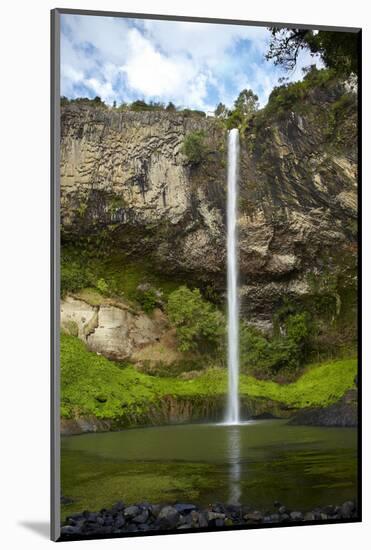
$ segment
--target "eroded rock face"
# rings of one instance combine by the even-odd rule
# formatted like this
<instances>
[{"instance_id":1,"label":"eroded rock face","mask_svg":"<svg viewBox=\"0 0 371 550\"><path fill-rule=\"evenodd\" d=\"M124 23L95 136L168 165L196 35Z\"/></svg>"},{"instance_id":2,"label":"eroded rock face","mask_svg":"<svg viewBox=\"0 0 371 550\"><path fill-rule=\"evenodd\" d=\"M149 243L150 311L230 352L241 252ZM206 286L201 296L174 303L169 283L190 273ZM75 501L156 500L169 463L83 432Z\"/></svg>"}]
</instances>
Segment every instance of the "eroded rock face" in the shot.
<instances>
[{"instance_id":1,"label":"eroded rock face","mask_svg":"<svg viewBox=\"0 0 371 550\"><path fill-rule=\"evenodd\" d=\"M61 158L61 210L63 239L67 241L109 230L115 251L133 257L145 255L152 260L154 270L171 274L181 273L224 292L225 288L226 234L225 213L226 179L226 132L214 118L191 118L178 113L156 112L121 112L96 109L86 106L70 105L62 109ZM328 112L345 90L340 83L328 89L313 90L302 113L288 111L281 119L273 115L260 125L253 121L241 139L240 180L240 274L242 315L261 327L271 328L273 312L286 296L293 299L311 295L313 289L309 283L310 276L319 276L327 270L336 275L344 270L344 259L355 257L357 204L356 104L335 138ZM182 152L182 142L188 133L200 130L205 131L208 155L201 164L191 166ZM103 312L114 331L122 313ZM101 334L98 329L89 339L98 343Z\"/></svg>"},{"instance_id":2,"label":"eroded rock face","mask_svg":"<svg viewBox=\"0 0 371 550\"><path fill-rule=\"evenodd\" d=\"M115 227L117 241L123 243L126 253L153 252L161 263L175 263L188 270L199 269L201 252L211 255L209 265L211 270L215 270L212 259L216 257L214 240L224 233L222 213L206 196L205 189L191 186L190 169L181 150L186 133L202 129L208 134L210 141L223 136L212 120L197 120L166 113L145 113L101 111L71 106L62 110L61 173L61 211L63 234L67 238L77 233L86 235L108 227Z\"/></svg>"},{"instance_id":3,"label":"eroded rock face","mask_svg":"<svg viewBox=\"0 0 371 550\"><path fill-rule=\"evenodd\" d=\"M143 313L126 308L123 304L119 307L108 304L94 306L68 295L61 303L61 329L70 334L77 336L87 344L88 349L113 360L122 361L130 357L136 352L147 345L158 341L163 330L163 322L153 320Z\"/></svg>"}]
</instances>

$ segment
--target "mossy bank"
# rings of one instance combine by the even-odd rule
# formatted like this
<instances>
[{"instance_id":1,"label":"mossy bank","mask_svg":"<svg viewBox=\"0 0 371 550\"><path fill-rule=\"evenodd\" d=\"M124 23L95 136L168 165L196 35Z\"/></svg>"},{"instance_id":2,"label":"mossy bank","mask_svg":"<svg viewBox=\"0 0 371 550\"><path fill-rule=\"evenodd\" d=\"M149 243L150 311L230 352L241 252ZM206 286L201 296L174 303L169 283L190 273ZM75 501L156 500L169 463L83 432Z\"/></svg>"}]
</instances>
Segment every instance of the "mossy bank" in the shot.
<instances>
[{"instance_id":1,"label":"mossy bank","mask_svg":"<svg viewBox=\"0 0 371 550\"><path fill-rule=\"evenodd\" d=\"M117 429L133 426L186 422L195 420L222 419L226 396L227 378L225 369L208 369L195 379L186 380L175 377L158 377L139 372L132 365L120 365L87 350L85 345L74 336L61 335L61 398L62 432L71 433ZM328 406L338 401L349 389L353 388L357 368L355 359L346 359L308 367L297 381L283 385L271 381L261 380L241 374L240 389L243 415L247 418L267 414L282 417L294 416L299 409Z\"/></svg>"}]
</instances>

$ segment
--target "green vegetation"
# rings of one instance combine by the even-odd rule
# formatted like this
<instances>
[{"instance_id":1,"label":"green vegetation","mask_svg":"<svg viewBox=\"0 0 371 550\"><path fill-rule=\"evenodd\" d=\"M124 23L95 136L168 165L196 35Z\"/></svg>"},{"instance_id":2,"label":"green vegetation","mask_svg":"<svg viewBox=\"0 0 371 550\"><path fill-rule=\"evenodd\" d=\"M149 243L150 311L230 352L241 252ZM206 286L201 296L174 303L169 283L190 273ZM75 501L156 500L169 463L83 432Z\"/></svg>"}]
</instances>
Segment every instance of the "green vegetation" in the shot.
<instances>
[{"instance_id":1,"label":"green vegetation","mask_svg":"<svg viewBox=\"0 0 371 550\"><path fill-rule=\"evenodd\" d=\"M147 103L143 100L137 100L128 105L120 106L126 110L139 112L140 111L163 111L182 114L185 116L205 117L206 116L205 112L199 110L184 108L186 109L178 108L170 101L166 106L164 103L151 101Z\"/></svg>"},{"instance_id":2,"label":"green vegetation","mask_svg":"<svg viewBox=\"0 0 371 550\"><path fill-rule=\"evenodd\" d=\"M138 290L136 294L136 300L141 306L143 310L147 313L152 312L155 308L159 301L158 294L154 288L150 287L143 290Z\"/></svg>"},{"instance_id":3,"label":"green vegetation","mask_svg":"<svg viewBox=\"0 0 371 550\"><path fill-rule=\"evenodd\" d=\"M85 97L70 99L64 96L62 96L60 102L61 100L61 106L64 106L72 104L81 105L85 105L90 106L96 108L101 108L105 109L109 107L102 100L99 96L97 96L93 99L92 99Z\"/></svg>"},{"instance_id":4,"label":"green vegetation","mask_svg":"<svg viewBox=\"0 0 371 550\"><path fill-rule=\"evenodd\" d=\"M273 60L275 65L280 65L287 70L292 71L296 66L299 54L301 50L306 50L313 54L319 54L326 67L334 70L338 76L347 77L358 72L358 40L360 40L360 35L354 32L322 31L313 32L313 30L305 29L282 28L270 27L271 35L271 40L269 49L266 55L266 59Z\"/></svg>"},{"instance_id":5,"label":"green vegetation","mask_svg":"<svg viewBox=\"0 0 371 550\"><path fill-rule=\"evenodd\" d=\"M82 415L93 415L99 418L112 419L127 414L136 414L141 412L144 405L148 406L155 397L153 384L149 384L145 376L138 373L131 367L121 369L114 363L101 356L88 352L84 344L78 338L61 334L61 417L72 417Z\"/></svg>"},{"instance_id":6,"label":"green vegetation","mask_svg":"<svg viewBox=\"0 0 371 550\"><path fill-rule=\"evenodd\" d=\"M269 337L245 323L241 323L240 354L242 371L260 378L273 378L284 381L297 377L305 364L314 360L318 361L347 356L354 353L356 337L356 310L355 265L343 250L341 259L328 257L330 262L344 262L343 266L338 275L330 268L307 280L311 288L310 296L292 301L283 301L274 318L275 333ZM134 261L115 255L92 257L85 251L80 253L77 249L63 248L61 270L62 296L71 292L92 305L100 305L106 297L124 301L150 314L156 306L166 309L170 322L176 329L180 352L191 351L202 355L205 367L211 362L218 366L225 366L225 329L226 321L223 312L214 305L217 301L208 286L202 292L196 288L181 286L184 281L156 273L150 260Z\"/></svg>"},{"instance_id":7,"label":"green vegetation","mask_svg":"<svg viewBox=\"0 0 371 550\"><path fill-rule=\"evenodd\" d=\"M189 380L198 376L208 368L212 368L214 365L213 359L193 353L186 353L183 358L167 363L159 361L155 362L141 360L139 365L135 367L141 372L154 376L169 378L179 377L184 380Z\"/></svg>"},{"instance_id":8,"label":"green vegetation","mask_svg":"<svg viewBox=\"0 0 371 550\"><path fill-rule=\"evenodd\" d=\"M249 121L252 118L253 114L257 112L258 108L258 96L250 89L243 89L240 93L234 103L234 109L230 112L226 121L226 127L229 129L237 127L243 136Z\"/></svg>"},{"instance_id":9,"label":"green vegetation","mask_svg":"<svg viewBox=\"0 0 371 550\"><path fill-rule=\"evenodd\" d=\"M334 70L326 69L319 70L313 65L301 81L288 83L274 88L269 97L268 105L258 114L265 117L274 115L280 117L287 115L288 111L294 109L304 110L308 108L303 102L309 95L312 90L316 88L319 89L328 87L338 81Z\"/></svg>"},{"instance_id":10,"label":"green vegetation","mask_svg":"<svg viewBox=\"0 0 371 550\"><path fill-rule=\"evenodd\" d=\"M61 293L63 297L67 292L76 292L80 290L93 284L93 276L91 272L84 266L77 262L73 261L65 261L62 254L61 265Z\"/></svg>"},{"instance_id":11,"label":"green vegetation","mask_svg":"<svg viewBox=\"0 0 371 550\"><path fill-rule=\"evenodd\" d=\"M97 290L103 295L108 293L109 289L109 287L107 283L104 279L105 278L99 278L96 283Z\"/></svg>"},{"instance_id":12,"label":"green vegetation","mask_svg":"<svg viewBox=\"0 0 371 550\"><path fill-rule=\"evenodd\" d=\"M177 378L151 376L138 372L133 366L121 366L87 350L85 345L75 337L61 334L61 411L62 417L70 418L91 415L103 419L111 419L129 425L137 420L148 421L150 413L156 405L160 406L163 399L167 397L192 400L196 403L203 399L221 397L225 395L227 386L227 374L225 369L208 369L196 378L188 380ZM264 398L276 401L292 407L325 406L339 399L347 389L352 388L357 370L357 363L355 359L347 359L308 367L302 376L293 383L284 385L269 381L261 380L242 374L240 380L241 397Z\"/></svg>"},{"instance_id":13,"label":"green vegetation","mask_svg":"<svg viewBox=\"0 0 371 550\"><path fill-rule=\"evenodd\" d=\"M328 127L326 132L326 136L342 146L346 146L349 141L357 142L357 128L356 124L352 125L352 120L354 119L354 115L356 111L356 99L355 94L349 93L344 93L340 98L332 103L328 112Z\"/></svg>"},{"instance_id":14,"label":"green vegetation","mask_svg":"<svg viewBox=\"0 0 371 550\"><path fill-rule=\"evenodd\" d=\"M200 352L211 351L219 347L221 338L225 332L225 322L222 314L211 304L202 298L199 289L190 290L185 286L183 286L170 294L168 299L167 310L170 321L176 328L179 341L179 348L182 352L191 350Z\"/></svg>"},{"instance_id":15,"label":"green vegetation","mask_svg":"<svg viewBox=\"0 0 371 550\"><path fill-rule=\"evenodd\" d=\"M87 288L94 289L104 295L129 301L137 302L150 310L150 302L153 302L155 289L161 291L165 300L170 292L176 289L182 281L154 271L151 259L134 261L113 253L99 255L97 248L93 246L91 255L88 247L84 245L80 247L62 247L61 258L61 288L62 296L69 292L75 293ZM137 287L144 283L149 284L153 287L149 293L138 292Z\"/></svg>"},{"instance_id":16,"label":"green vegetation","mask_svg":"<svg viewBox=\"0 0 371 550\"><path fill-rule=\"evenodd\" d=\"M217 118L224 119L228 117L228 114L229 112L227 108L224 104L220 102L217 106L214 112L214 113Z\"/></svg>"},{"instance_id":17,"label":"green vegetation","mask_svg":"<svg viewBox=\"0 0 371 550\"><path fill-rule=\"evenodd\" d=\"M327 406L341 398L347 390L354 387L354 380L357 373L357 360L353 358L308 366L305 371L299 379L292 383L284 385L269 381L258 381L251 377L241 377L241 391L242 395L246 394L252 397L260 397L274 400L296 408L313 407L317 406L322 407Z\"/></svg>"},{"instance_id":18,"label":"green vegetation","mask_svg":"<svg viewBox=\"0 0 371 550\"><path fill-rule=\"evenodd\" d=\"M84 105L96 108L107 109L111 108L119 112L131 111L134 112L141 112L145 111L149 112L160 111L170 113L177 113L187 117L191 117L202 118L206 117L206 112L196 109L177 107L174 103L170 101L166 104L162 102L151 101L147 102L143 99L139 99L129 103L123 102L119 106L115 100L110 108L98 95L93 99L85 97L75 98L68 98L63 95L60 99L61 106L74 105Z\"/></svg>"},{"instance_id":19,"label":"green vegetation","mask_svg":"<svg viewBox=\"0 0 371 550\"><path fill-rule=\"evenodd\" d=\"M242 371L260 378L273 378L283 382L297 377L305 363L343 357L354 353L356 338L356 266L354 262L354 250L343 250L338 257L326 252L323 260L325 264L322 273L307 277L311 290L310 295L290 301L285 299L274 315L274 335L269 337L246 324L241 323L240 352ZM176 329L180 352L199 352L204 358L203 364L208 365L211 361L218 366L225 366L225 327L226 321L215 291L207 285L202 292L188 281L189 288L183 287L185 281L154 271L151 259L136 261L112 253L97 255L97 248L93 245L91 255L88 247L62 247L61 282L62 296L71 292L93 305L101 304L105 297L123 301L150 313L157 307L166 309L171 323ZM333 270L334 263L342 268Z\"/></svg>"},{"instance_id":20,"label":"green vegetation","mask_svg":"<svg viewBox=\"0 0 371 550\"><path fill-rule=\"evenodd\" d=\"M187 108L177 111L181 113L185 116L189 117L204 118L206 117L206 113L203 111L195 109L190 109Z\"/></svg>"},{"instance_id":21,"label":"green vegetation","mask_svg":"<svg viewBox=\"0 0 371 550\"><path fill-rule=\"evenodd\" d=\"M198 164L204 160L207 154L207 147L205 141L206 136L204 131L195 131L190 133L185 137L183 142L182 151L187 158L190 163L195 165Z\"/></svg>"},{"instance_id":22,"label":"green vegetation","mask_svg":"<svg viewBox=\"0 0 371 550\"><path fill-rule=\"evenodd\" d=\"M308 357L309 318L306 312L288 315L281 326L283 335L280 334L270 339L266 337L260 332L244 323L241 325L240 338L241 367L244 372L251 372L260 377L276 375L278 372L287 374L296 373L305 363Z\"/></svg>"},{"instance_id":23,"label":"green vegetation","mask_svg":"<svg viewBox=\"0 0 371 550\"><path fill-rule=\"evenodd\" d=\"M351 286L354 282L355 268L343 258L345 267L337 274L324 269L323 273L307 277L312 290L309 295L291 300L286 297L277 309L273 317L274 327L273 335L269 337L246 323L241 322L240 344L241 370L260 378L270 378L286 381L297 377L308 362L338 359L354 355L356 348L356 288Z\"/></svg>"},{"instance_id":24,"label":"green vegetation","mask_svg":"<svg viewBox=\"0 0 371 550\"><path fill-rule=\"evenodd\" d=\"M162 103L158 102L153 102L147 103L143 100L136 100L130 104L130 110L133 111L155 111L164 110L166 106Z\"/></svg>"},{"instance_id":25,"label":"green vegetation","mask_svg":"<svg viewBox=\"0 0 371 550\"><path fill-rule=\"evenodd\" d=\"M224 104L219 103L215 110L215 116L223 122L223 124L227 129L238 128L242 136L246 130L247 126L253 115L258 109L258 96L250 89L244 89L239 94L234 103L234 107L232 110L228 110Z\"/></svg>"}]
</instances>

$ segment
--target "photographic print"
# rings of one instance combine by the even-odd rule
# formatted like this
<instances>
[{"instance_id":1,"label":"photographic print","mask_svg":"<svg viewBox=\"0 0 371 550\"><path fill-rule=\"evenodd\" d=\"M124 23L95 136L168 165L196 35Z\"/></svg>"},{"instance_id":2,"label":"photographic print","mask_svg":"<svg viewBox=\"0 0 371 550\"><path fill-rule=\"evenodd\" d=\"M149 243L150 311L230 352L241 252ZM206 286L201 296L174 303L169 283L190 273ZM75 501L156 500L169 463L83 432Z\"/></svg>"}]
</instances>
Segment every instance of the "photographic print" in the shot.
<instances>
[{"instance_id":1,"label":"photographic print","mask_svg":"<svg viewBox=\"0 0 371 550\"><path fill-rule=\"evenodd\" d=\"M53 46L53 215L54 259L52 515L54 538L60 540L360 521L359 437L358 298L358 214L360 30L141 15L54 10L52 14Z\"/></svg>"}]
</instances>

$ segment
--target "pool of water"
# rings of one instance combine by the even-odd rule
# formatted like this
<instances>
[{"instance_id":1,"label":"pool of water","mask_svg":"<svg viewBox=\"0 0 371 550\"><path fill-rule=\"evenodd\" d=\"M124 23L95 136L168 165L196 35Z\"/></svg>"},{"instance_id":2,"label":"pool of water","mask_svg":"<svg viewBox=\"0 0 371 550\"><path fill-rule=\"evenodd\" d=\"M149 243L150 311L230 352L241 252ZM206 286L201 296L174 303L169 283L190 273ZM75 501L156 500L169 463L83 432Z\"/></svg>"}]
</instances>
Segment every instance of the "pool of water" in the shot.
<instances>
[{"instance_id":1,"label":"pool of water","mask_svg":"<svg viewBox=\"0 0 371 550\"><path fill-rule=\"evenodd\" d=\"M272 509L273 502L277 500L292 508L304 510L329 504L338 504L357 497L357 430L350 428L331 428L292 426L281 420L250 421L236 427L210 423L131 429L119 432L62 437L62 492L64 496L72 498L74 502L64 507L61 515L84 509L96 510L122 500L126 503L152 502L161 503L190 502L203 506L215 502L248 504L260 509Z\"/></svg>"}]
</instances>

